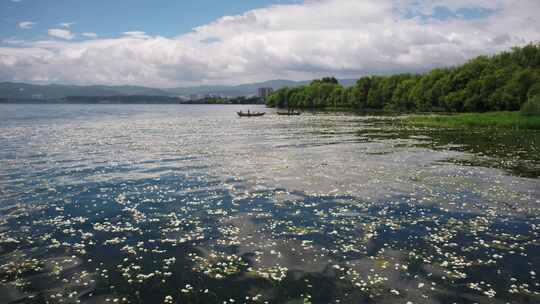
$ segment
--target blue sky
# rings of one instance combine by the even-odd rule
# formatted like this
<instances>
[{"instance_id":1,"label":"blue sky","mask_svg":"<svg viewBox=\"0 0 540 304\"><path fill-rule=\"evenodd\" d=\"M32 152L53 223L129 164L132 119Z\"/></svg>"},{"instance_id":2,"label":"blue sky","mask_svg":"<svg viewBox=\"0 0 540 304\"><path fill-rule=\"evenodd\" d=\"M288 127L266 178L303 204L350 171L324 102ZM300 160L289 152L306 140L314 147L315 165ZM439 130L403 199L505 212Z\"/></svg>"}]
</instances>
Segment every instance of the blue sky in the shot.
<instances>
[{"instance_id":1,"label":"blue sky","mask_svg":"<svg viewBox=\"0 0 540 304\"><path fill-rule=\"evenodd\" d=\"M435 6L432 12L428 15L416 12L412 12L406 16L413 18L419 17L424 20L428 19L445 20L456 18L461 18L466 20L470 20L481 19L488 17L496 13L495 9L491 9L479 7L470 7L460 8L453 10L443 6Z\"/></svg>"},{"instance_id":2,"label":"blue sky","mask_svg":"<svg viewBox=\"0 0 540 304\"><path fill-rule=\"evenodd\" d=\"M206 24L222 16L229 15L236 15L252 9L278 4L294 3L296 1L258 0L228 0L224 1L208 0L187 1L181 0L97 0L84 1L64 0L23 0L16 2L9 0L0 0L0 38L37 39L46 37L48 28L59 28L61 23L75 23L70 27L76 32L92 32L104 38L116 37L126 31L143 31L151 35L158 35L168 37L173 37L188 32L194 27ZM26 30L19 28L19 22L29 21L36 23L32 28Z\"/></svg>"},{"instance_id":3,"label":"blue sky","mask_svg":"<svg viewBox=\"0 0 540 304\"><path fill-rule=\"evenodd\" d=\"M138 85L158 87L246 83L276 79L306 80L332 75L341 78L357 78L365 75L423 71L438 67L459 65L476 56L492 54L540 40L540 0L253 0L190 1L142 0L0 0L0 81L94 85Z\"/></svg>"}]
</instances>

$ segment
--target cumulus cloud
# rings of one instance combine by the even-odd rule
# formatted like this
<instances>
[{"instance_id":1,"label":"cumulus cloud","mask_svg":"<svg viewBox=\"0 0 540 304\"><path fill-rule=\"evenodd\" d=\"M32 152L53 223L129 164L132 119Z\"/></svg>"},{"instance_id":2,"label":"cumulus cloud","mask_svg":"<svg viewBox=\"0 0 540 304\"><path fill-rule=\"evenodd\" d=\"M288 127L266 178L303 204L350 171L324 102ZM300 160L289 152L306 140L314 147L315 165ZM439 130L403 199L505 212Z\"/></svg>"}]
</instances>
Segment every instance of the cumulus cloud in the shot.
<instances>
[{"instance_id":1,"label":"cumulus cloud","mask_svg":"<svg viewBox=\"0 0 540 304\"><path fill-rule=\"evenodd\" d=\"M84 37L94 39L98 38L98 35L96 33L92 32L85 32L81 34Z\"/></svg>"},{"instance_id":2,"label":"cumulus cloud","mask_svg":"<svg viewBox=\"0 0 540 304\"><path fill-rule=\"evenodd\" d=\"M278 78L307 79L328 75L340 77L355 77L375 73L420 71L440 66L457 65L479 54L491 54L533 41L540 41L540 22L536 15L540 8L540 0L387 0L370 1L350 0L312 0L297 4L277 5L254 10L235 16L226 16L174 38L151 36L143 32L127 32L115 39L97 39L73 42L61 41L38 41L24 47L0 48L0 77L29 81L62 82L84 84L133 84L165 87L206 83L226 84L259 81ZM442 8L456 14L446 18L438 18L436 12ZM465 9L486 12L481 16L457 14ZM71 39L73 34L67 30L61 38Z\"/></svg>"},{"instance_id":3,"label":"cumulus cloud","mask_svg":"<svg viewBox=\"0 0 540 304\"><path fill-rule=\"evenodd\" d=\"M58 24L62 27L67 28L72 28L70 27L76 23L73 22L65 22Z\"/></svg>"},{"instance_id":4,"label":"cumulus cloud","mask_svg":"<svg viewBox=\"0 0 540 304\"><path fill-rule=\"evenodd\" d=\"M31 29L37 24L34 22L28 21L18 22L18 27L21 29Z\"/></svg>"},{"instance_id":5,"label":"cumulus cloud","mask_svg":"<svg viewBox=\"0 0 540 304\"><path fill-rule=\"evenodd\" d=\"M48 31L48 35L54 37L63 39L67 40L71 40L76 36L72 32L66 29L49 29Z\"/></svg>"},{"instance_id":6,"label":"cumulus cloud","mask_svg":"<svg viewBox=\"0 0 540 304\"><path fill-rule=\"evenodd\" d=\"M141 31L129 31L123 33L123 36L133 38L139 39L143 39L150 38L145 32Z\"/></svg>"}]
</instances>

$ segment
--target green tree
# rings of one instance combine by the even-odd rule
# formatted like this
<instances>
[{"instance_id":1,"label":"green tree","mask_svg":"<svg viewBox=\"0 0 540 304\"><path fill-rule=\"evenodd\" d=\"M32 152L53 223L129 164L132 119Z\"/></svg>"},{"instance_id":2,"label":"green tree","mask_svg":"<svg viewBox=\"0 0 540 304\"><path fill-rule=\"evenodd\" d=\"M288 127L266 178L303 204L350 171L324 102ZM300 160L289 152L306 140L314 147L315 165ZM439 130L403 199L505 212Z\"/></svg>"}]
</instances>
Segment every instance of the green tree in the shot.
<instances>
[{"instance_id":1,"label":"green tree","mask_svg":"<svg viewBox=\"0 0 540 304\"><path fill-rule=\"evenodd\" d=\"M401 111L479 111L518 110L529 98L540 94L540 44L530 44L523 47L518 47L491 57L481 56L471 60L459 67L436 69L422 75L401 74L390 76L369 76L360 78L353 87L343 88L335 77L326 77L312 81L309 85L293 89L285 88L278 90L267 99L267 105L281 107L289 106L300 107L335 107L346 106L357 110L372 109L389 109Z\"/></svg>"}]
</instances>

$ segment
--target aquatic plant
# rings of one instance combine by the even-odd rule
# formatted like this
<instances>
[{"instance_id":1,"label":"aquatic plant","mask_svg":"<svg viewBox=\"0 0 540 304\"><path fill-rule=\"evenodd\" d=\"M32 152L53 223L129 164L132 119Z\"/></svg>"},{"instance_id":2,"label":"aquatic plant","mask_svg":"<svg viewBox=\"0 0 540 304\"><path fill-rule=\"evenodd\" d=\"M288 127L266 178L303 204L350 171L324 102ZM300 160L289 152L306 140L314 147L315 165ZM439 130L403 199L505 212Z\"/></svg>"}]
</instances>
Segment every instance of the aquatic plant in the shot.
<instances>
[{"instance_id":1,"label":"aquatic plant","mask_svg":"<svg viewBox=\"0 0 540 304\"><path fill-rule=\"evenodd\" d=\"M451 115L413 115L402 119L407 123L418 126L453 128L466 128L470 127L493 128L526 129L532 129L536 130L540 129L540 116L521 115L520 112L491 112L487 113L467 113Z\"/></svg>"},{"instance_id":2,"label":"aquatic plant","mask_svg":"<svg viewBox=\"0 0 540 304\"><path fill-rule=\"evenodd\" d=\"M530 97L528 101L522 105L521 110L521 115L526 116L540 116L540 95L536 95L531 97Z\"/></svg>"}]
</instances>

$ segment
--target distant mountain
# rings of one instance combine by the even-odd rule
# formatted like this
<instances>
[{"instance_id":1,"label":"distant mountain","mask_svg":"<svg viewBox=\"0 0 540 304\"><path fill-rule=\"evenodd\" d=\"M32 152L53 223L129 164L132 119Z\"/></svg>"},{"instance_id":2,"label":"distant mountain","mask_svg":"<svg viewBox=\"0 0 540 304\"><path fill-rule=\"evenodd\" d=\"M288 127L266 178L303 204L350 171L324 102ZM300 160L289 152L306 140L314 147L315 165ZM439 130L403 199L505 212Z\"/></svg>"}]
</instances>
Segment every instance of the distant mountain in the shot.
<instances>
[{"instance_id":1,"label":"distant mountain","mask_svg":"<svg viewBox=\"0 0 540 304\"><path fill-rule=\"evenodd\" d=\"M181 96L188 97L191 95L205 95L212 94L233 97L255 95L259 87L271 87L276 90L285 87L294 87L309 84L309 81L272 80L263 82L230 86L217 85L215 86L205 86L183 87L167 89L161 89L138 86L113 86L97 85L93 86L59 85L55 84L47 85L40 85L21 83L6 82L0 83L0 98L11 99L32 99L36 100L45 99L61 99L70 96L104 96L127 95L168 96ZM350 79L339 80L345 86L353 85L357 80Z\"/></svg>"},{"instance_id":2,"label":"distant mountain","mask_svg":"<svg viewBox=\"0 0 540 304\"><path fill-rule=\"evenodd\" d=\"M254 95L257 93L257 89L263 87L270 87L276 90L285 87L296 87L309 84L312 81L302 81L280 80L273 80L269 81L231 86L206 86L182 87L166 90L172 94L188 96L194 94L204 95L205 94L215 94L229 96L233 97ZM350 86L356 84L356 79L345 79L340 81L340 83L345 86Z\"/></svg>"},{"instance_id":3,"label":"distant mountain","mask_svg":"<svg viewBox=\"0 0 540 304\"><path fill-rule=\"evenodd\" d=\"M111 90L115 91L119 95L139 95L160 96L167 96L171 94L166 90L154 88L145 87L137 86L93 86L105 90Z\"/></svg>"},{"instance_id":4,"label":"distant mountain","mask_svg":"<svg viewBox=\"0 0 540 304\"><path fill-rule=\"evenodd\" d=\"M244 96L253 95L257 93L257 89L263 87L270 87L277 89L288 86L293 87L309 83L308 81L303 82L299 82L287 80L273 80L271 81L261 82L257 83L245 84L233 86L205 86L183 87L168 89L170 93L178 95L184 95L188 96L194 94L216 94L228 96Z\"/></svg>"},{"instance_id":5,"label":"distant mountain","mask_svg":"<svg viewBox=\"0 0 540 304\"><path fill-rule=\"evenodd\" d=\"M70 96L103 96L126 95L137 95L166 96L171 95L167 92L162 90L150 88L131 86L85 86L63 85L39 85L20 83L3 82L5 83L0 83L0 98L13 99L61 99Z\"/></svg>"}]
</instances>

